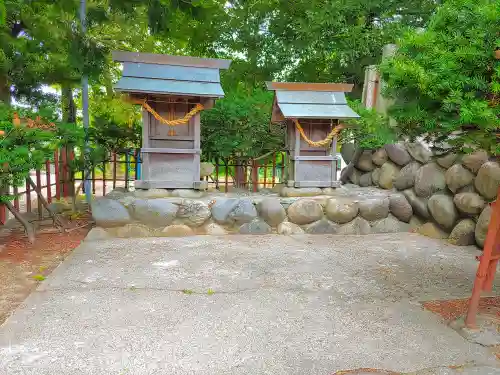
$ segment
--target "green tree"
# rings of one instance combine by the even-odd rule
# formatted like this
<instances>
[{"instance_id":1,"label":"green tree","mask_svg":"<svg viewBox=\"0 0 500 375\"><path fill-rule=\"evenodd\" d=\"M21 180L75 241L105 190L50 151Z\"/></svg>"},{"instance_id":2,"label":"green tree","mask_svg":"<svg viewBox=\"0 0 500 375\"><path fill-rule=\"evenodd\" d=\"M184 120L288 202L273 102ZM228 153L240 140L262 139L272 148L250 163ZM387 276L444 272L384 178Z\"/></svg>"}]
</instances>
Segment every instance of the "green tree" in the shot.
<instances>
[{"instance_id":1,"label":"green tree","mask_svg":"<svg viewBox=\"0 0 500 375\"><path fill-rule=\"evenodd\" d=\"M441 5L424 30L408 32L399 42L396 56L381 65L381 71L387 84L386 95L394 101L388 113L395 120L398 133L413 140L420 136L439 150L444 146L448 149L467 152L475 148L482 148L496 155L500 154L500 145L494 133L500 128L500 108L498 101L500 93L500 62L494 58L494 51L500 44L499 34L500 26L500 3L495 0L450 0Z\"/></svg>"}]
</instances>

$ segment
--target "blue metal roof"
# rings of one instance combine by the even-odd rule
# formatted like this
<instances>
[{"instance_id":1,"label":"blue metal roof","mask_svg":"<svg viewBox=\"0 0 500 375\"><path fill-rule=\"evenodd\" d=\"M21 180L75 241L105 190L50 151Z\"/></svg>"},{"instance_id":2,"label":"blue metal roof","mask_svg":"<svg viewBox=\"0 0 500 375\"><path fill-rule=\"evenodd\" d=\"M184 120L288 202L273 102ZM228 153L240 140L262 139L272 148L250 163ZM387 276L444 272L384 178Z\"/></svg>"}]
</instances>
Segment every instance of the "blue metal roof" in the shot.
<instances>
[{"instance_id":1,"label":"blue metal roof","mask_svg":"<svg viewBox=\"0 0 500 375\"><path fill-rule=\"evenodd\" d=\"M206 59L201 59L189 57L180 57L164 55L125 53L117 53L115 60L123 62L123 72L122 77L115 86L116 91L135 93L148 93L187 96L198 96L218 98L225 96L220 83L220 69L230 65L226 60Z\"/></svg>"}]
</instances>

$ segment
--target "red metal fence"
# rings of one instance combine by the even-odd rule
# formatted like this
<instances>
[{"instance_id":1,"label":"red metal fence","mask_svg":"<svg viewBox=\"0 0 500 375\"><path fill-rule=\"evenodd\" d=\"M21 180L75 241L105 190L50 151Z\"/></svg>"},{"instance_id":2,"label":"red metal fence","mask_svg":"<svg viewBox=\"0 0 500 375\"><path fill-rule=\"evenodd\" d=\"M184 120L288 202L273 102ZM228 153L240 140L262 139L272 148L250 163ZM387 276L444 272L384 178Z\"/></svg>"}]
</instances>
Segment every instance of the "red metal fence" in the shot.
<instances>
[{"instance_id":1,"label":"red metal fence","mask_svg":"<svg viewBox=\"0 0 500 375\"><path fill-rule=\"evenodd\" d=\"M256 192L263 188L268 189L285 180L286 156L284 152L278 152L261 160L243 159L239 162L218 160L213 162L215 169L211 175L205 178L208 182L210 187L226 192L233 188L237 188ZM95 165L89 176L93 196L103 196L119 186L128 189L134 188L134 181L140 178L140 153L137 149L118 152L110 152L103 161ZM85 176L83 171L71 173L70 162L75 159L75 154L72 150L68 152L56 152L51 159L46 161L44 166L41 170L32 171L31 176L49 203L58 200L71 197L81 184ZM36 209L41 218L43 210L40 203L30 185L27 181L23 187L10 187L6 190L14 197L12 202L15 209L20 212L32 212ZM8 212L5 206L0 204L0 225L4 225L8 217ZM81 194L85 193L82 188Z\"/></svg>"}]
</instances>

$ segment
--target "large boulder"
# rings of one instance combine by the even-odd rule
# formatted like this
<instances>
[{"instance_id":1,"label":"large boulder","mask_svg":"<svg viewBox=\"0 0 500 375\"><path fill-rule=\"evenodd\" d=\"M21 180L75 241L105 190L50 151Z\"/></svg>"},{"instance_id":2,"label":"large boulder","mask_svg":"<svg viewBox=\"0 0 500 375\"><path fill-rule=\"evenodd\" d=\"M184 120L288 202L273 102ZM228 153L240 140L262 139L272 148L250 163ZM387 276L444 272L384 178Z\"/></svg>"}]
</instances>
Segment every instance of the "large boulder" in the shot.
<instances>
[{"instance_id":1,"label":"large boulder","mask_svg":"<svg viewBox=\"0 0 500 375\"><path fill-rule=\"evenodd\" d=\"M474 179L474 174L460 164L455 164L448 169L445 173L445 180L448 187L454 194L460 189L466 186L471 184Z\"/></svg>"},{"instance_id":2,"label":"large boulder","mask_svg":"<svg viewBox=\"0 0 500 375\"><path fill-rule=\"evenodd\" d=\"M359 210L357 202L348 198L332 198L327 201L325 210L328 219L339 224L343 224L348 222L354 219L357 215Z\"/></svg>"},{"instance_id":3,"label":"large boulder","mask_svg":"<svg viewBox=\"0 0 500 375\"><path fill-rule=\"evenodd\" d=\"M256 218L250 222L245 223L240 227L239 232L241 234L268 234L272 232L272 230L270 226L265 221L260 218Z\"/></svg>"},{"instance_id":4,"label":"large boulder","mask_svg":"<svg viewBox=\"0 0 500 375\"><path fill-rule=\"evenodd\" d=\"M389 197L371 197L362 200L358 203L360 216L369 221L373 221L382 219L387 217L389 213Z\"/></svg>"},{"instance_id":5,"label":"large boulder","mask_svg":"<svg viewBox=\"0 0 500 375\"><path fill-rule=\"evenodd\" d=\"M350 163L354 155L356 147L355 147L354 143L343 143L341 147L341 154L342 158L346 164Z\"/></svg>"},{"instance_id":6,"label":"large boulder","mask_svg":"<svg viewBox=\"0 0 500 375\"><path fill-rule=\"evenodd\" d=\"M481 213L483 209L486 204L485 200L479 195L475 193L459 193L454 196L454 202L459 211L467 214L474 215Z\"/></svg>"},{"instance_id":7,"label":"large boulder","mask_svg":"<svg viewBox=\"0 0 500 375\"><path fill-rule=\"evenodd\" d=\"M258 215L256 208L251 199L240 199L238 203L234 206L233 210L229 213L229 219L230 219L238 224L242 224L252 222Z\"/></svg>"},{"instance_id":8,"label":"large boulder","mask_svg":"<svg viewBox=\"0 0 500 375\"><path fill-rule=\"evenodd\" d=\"M436 239L444 239L448 238L448 233L447 233L443 230L436 224L432 222L427 222L418 228L417 232L425 236Z\"/></svg>"},{"instance_id":9,"label":"large boulder","mask_svg":"<svg viewBox=\"0 0 500 375\"><path fill-rule=\"evenodd\" d=\"M166 237L180 237L191 236L195 235L194 231L188 226L186 225L171 225L164 228L161 233L161 236Z\"/></svg>"},{"instance_id":10,"label":"large boulder","mask_svg":"<svg viewBox=\"0 0 500 375\"><path fill-rule=\"evenodd\" d=\"M398 219L403 222L408 223L413 215L413 211L412 207L406 198L403 194L398 193L396 194L392 194L389 198L389 209L392 214Z\"/></svg>"},{"instance_id":11,"label":"large boulder","mask_svg":"<svg viewBox=\"0 0 500 375\"><path fill-rule=\"evenodd\" d=\"M399 173L396 177L393 183L394 187L399 190L403 190L408 189L413 187L415 182L415 177L417 173L421 166L418 162L412 161L402 168Z\"/></svg>"},{"instance_id":12,"label":"large boulder","mask_svg":"<svg viewBox=\"0 0 500 375\"><path fill-rule=\"evenodd\" d=\"M371 178L372 176L372 181L373 185L378 186L379 186L379 182L381 169L380 167L373 169L372 173Z\"/></svg>"},{"instance_id":13,"label":"large boulder","mask_svg":"<svg viewBox=\"0 0 500 375\"><path fill-rule=\"evenodd\" d=\"M419 142L415 142L417 143L408 143L406 144L406 148L411 157L421 163L427 163L430 161L432 154L431 152L426 146Z\"/></svg>"},{"instance_id":14,"label":"large boulder","mask_svg":"<svg viewBox=\"0 0 500 375\"><path fill-rule=\"evenodd\" d=\"M473 173L477 173L483 164L487 162L489 157L485 150L479 150L475 152L470 154L464 155L462 158L462 164Z\"/></svg>"},{"instance_id":15,"label":"large boulder","mask_svg":"<svg viewBox=\"0 0 500 375\"><path fill-rule=\"evenodd\" d=\"M301 225L309 224L316 221L320 220L323 216L323 210L321 205L317 201L310 199L300 199L290 205L288 209L288 216L290 221L296 224Z\"/></svg>"},{"instance_id":16,"label":"large boulder","mask_svg":"<svg viewBox=\"0 0 500 375\"><path fill-rule=\"evenodd\" d=\"M477 245L481 248L483 248L485 242L489 224L491 219L492 211L491 206L487 205L483 210L480 215L477 221L475 231L475 238Z\"/></svg>"},{"instance_id":17,"label":"large boulder","mask_svg":"<svg viewBox=\"0 0 500 375\"><path fill-rule=\"evenodd\" d=\"M372 152L369 150L365 150L361 155L356 164L356 167L360 170L364 172L371 172L375 167L375 166L372 160Z\"/></svg>"},{"instance_id":18,"label":"large boulder","mask_svg":"<svg viewBox=\"0 0 500 375\"><path fill-rule=\"evenodd\" d=\"M494 200L497 196L498 190L500 186L500 165L495 162L486 162L479 169L475 180L474 185L478 192L484 197L489 200Z\"/></svg>"},{"instance_id":19,"label":"large boulder","mask_svg":"<svg viewBox=\"0 0 500 375\"><path fill-rule=\"evenodd\" d=\"M471 184L463 187L457 190L456 194L461 193L477 193L476 189L475 189L474 185Z\"/></svg>"},{"instance_id":20,"label":"large boulder","mask_svg":"<svg viewBox=\"0 0 500 375\"><path fill-rule=\"evenodd\" d=\"M212 217L215 222L219 224L232 224L232 220L229 216L233 209L237 206L239 202L239 198L217 198L211 208Z\"/></svg>"},{"instance_id":21,"label":"large boulder","mask_svg":"<svg viewBox=\"0 0 500 375\"><path fill-rule=\"evenodd\" d=\"M138 221L146 225L153 227L164 227L172 223L177 214L179 207L166 198L161 198L157 199L136 199L129 207L133 217Z\"/></svg>"},{"instance_id":22,"label":"large boulder","mask_svg":"<svg viewBox=\"0 0 500 375\"><path fill-rule=\"evenodd\" d=\"M317 196L322 195L322 190L319 188L297 188L285 187L281 190L280 195L284 197L304 197Z\"/></svg>"},{"instance_id":23,"label":"large boulder","mask_svg":"<svg viewBox=\"0 0 500 375\"><path fill-rule=\"evenodd\" d=\"M399 221L398 219L391 215L390 214L387 218L375 221L371 223L371 233L390 233L409 232L410 228L409 224Z\"/></svg>"},{"instance_id":24,"label":"large boulder","mask_svg":"<svg viewBox=\"0 0 500 375\"><path fill-rule=\"evenodd\" d=\"M369 172L362 174L359 181L359 185L362 187L365 187L372 186L372 172Z\"/></svg>"},{"instance_id":25,"label":"large boulder","mask_svg":"<svg viewBox=\"0 0 500 375\"><path fill-rule=\"evenodd\" d=\"M411 157L410 155L406 149L403 144L389 144L384 147L388 156L391 161L400 166L403 166L407 164L411 161Z\"/></svg>"},{"instance_id":26,"label":"large boulder","mask_svg":"<svg viewBox=\"0 0 500 375\"><path fill-rule=\"evenodd\" d=\"M171 194L167 189L163 189L155 188L153 189L144 190L140 189L136 189L134 192L134 196L138 198L144 199L165 198L171 196Z\"/></svg>"},{"instance_id":27,"label":"large boulder","mask_svg":"<svg viewBox=\"0 0 500 375\"><path fill-rule=\"evenodd\" d=\"M410 220L409 223L411 233L412 232L416 232L424 223L419 217L414 215Z\"/></svg>"},{"instance_id":28,"label":"large boulder","mask_svg":"<svg viewBox=\"0 0 500 375\"><path fill-rule=\"evenodd\" d=\"M320 220L315 222L307 225L304 227L306 233L311 234L335 234L337 233L339 229L339 225L330 221L326 219L322 219Z\"/></svg>"},{"instance_id":29,"label":"large boulder","mask_svg":"<svg viewBox=\"0 0 500 375\"><path fill-rule=\"evenodd\" d=\"M444 170L435 163L428 163L430 164L423 165L418 171L415 177L415 184L414 188L417 196L422 197L431 197L434 193L446 190L446 183L444 174Z\"/></svg>"},{"instance_id":30,"label":"large boulder","mask_svg":"<svg viewBox=\"0 0 500 375\"><path fill-rule=\"evenodd\" d=\"M386 150L383 148L381 148L377 150L372 154L372 160L374 164L378 166L382 166L388 159L388 156Z\"/></svg>"},{"instance_id":31,"label":"large boulder","mask_svg":"<svg viewBox=\"0 0 500 375\"><path fill-rule=\"evenodd\" d=\"M458 217L458 212L453 201L453 198L450 196L442 194L436 194L429 198L428 203L428 209L435 221L443 227L448 230L452 229Z\"/></svg>"},{"instance_id":32,"label":"large boulder","mask_svg":"<svg viewBox=\"0 0 500 375\"><path fill-rule=\"evenodd\" d=\"M266 223L273 227L278 226L286 217L286 212L278 199L274 198L265 198L257 204L257 208L260 215Z\"/></svg>"},{"instance_id":33,"label":"large boulder","mask_svg":"<svg viewBox=\"0 0 500 375\"><path fill-rule=\"evenodd\" d=\"M393 188L393 183L396 178L400 173L400 169L397 165L393 163L388 161L389 162L384 163L380 169L380 174L378 184L381 188L389 190Z\"/></svg>"},{"instance_id":34,"label":"large boulder","mask_svg":"<svg viewBox=\"0 0 500 375\"><path fill-rule=\"evenodd\" d=\"M449 238L449 242L456 245L460 246L464 246L471 245L475 244L475 240L474 236L476 224L472 219L463 219L458 222L455 226L450 234Z\"/></svg>"},{"instance_id":35,"label":"large boulder","mask_svg":"<svg viewBox=\"0 0 500 375\"><path fill-rule=\"evenodd\" d=\"M174 197L184 198L197 199L201 198L206 194L204 193L206 192L189 189L177 189L172 191L171 196Z\"/></svg>"},{"instance_id":36,"label":"large boulder","mask_svg":"<svg viewBox=\"0 0 500 375\"><path fill-rule=\"evenodd\" d=\"M425 219L429 219L430 215L427 207L428 199L424 198L418 197L412 189L408 189L403 191L404 196L405 196L412 207L414 213Z\"/></svg>"},{"instance_id":37,"label":"large boulder","mask_svg":"<svg viewBox=\"0 0 500 375\"><path fill-rule=\"evenodd\" d=\"M363 173L356 168L353 168L351 173L349 177L349 180L354 184L359 186L360 184L360 179Z\"/></svg>"},{"instance_id":38,"label":"large boulder","mask_svg":"<svg viewBox=\"0 0 500 375\"><path fill-rule=\"evenodd\" d=\"M104 198L98 198L91 201L92 216L96 222L97 226L105 227L115 227L122 226L128 224L132 220L129 213L127 209L118 202L112 199Z\"/></svg>"},{"instance_id":39,"label":"large boulder","mask_svg":"<svg viewBox=\"0 0 500 375\"><path fill-rule=\"evenodd\" d=\"M211 163L207 162L201 162L200 165L200 178L207 177L205 176L210 176L214 171L215 170L215 166Z\"/></svg>"},{"instance_id":40,"label":"large boulder","mask_svg":"<svg viewBox=\"0 0 500 375\"><path fill-rule=\"evenodd\" d=\"M368 221L360 217L356 217L356 218L349 222L339 227L337 234L348 235L365 235L371 233L371 229L370 225Z\"/></svg>"},{"instance_id":41,"label":"large boulder","mask_svg":"<svg viewBox=\"0 0 500 375\"><path fill-rule=\"evenodd\" d=\"M227 233L227 231L221 226L215 223L208 223L204 228L204 232L208 235L212 235L216 236L221 235L226 235Z\"/></svg>"},{"instance_id":42,"label":"large boulder","mask_svg":"<svg viewBox=\"0 0 500 375\"><path fill-rule=\"evenodd\" d=\"M281 235L295 235L304 234L304 230L299 226L296 224L289 222L283 222L278 225L277 229L277 233Z\"/></svg>"},{"instance_id":43,"label":"large boulder","mask_svg":"<svg viewBox=\"0 0 500 375\"><path fill-rule=\"evenodd\" d=\"M209 219L211 215L211 211L207 204L203 202L189 199L183 199L179 207L177 214L178 218L182 219L183 223L191 227L197 227L201 226Z\"/></svg>"},{"instance_id":44,"label":"large boulder","mask_svg":"<svg viewBox=\"0 0 500 375\"><path fill-rule=\"evenodd\" d=\"M153 231L145 225L136 223L132 223L126 225L122 227L117 228L116 232L116 236L122 238L149 237L153 235Z\"/></svg>"},{"instance_id":45,"label":"large boulder","mask_svg":"<svg viewBox=\"0 0 500 375\"><path fill-rule=\"evenodd\" d=\"M446 169L450 168L458 159L459 158L459 154L449 153L436 159L436 163L442 167Z\"/></svg>"}]
</instances>

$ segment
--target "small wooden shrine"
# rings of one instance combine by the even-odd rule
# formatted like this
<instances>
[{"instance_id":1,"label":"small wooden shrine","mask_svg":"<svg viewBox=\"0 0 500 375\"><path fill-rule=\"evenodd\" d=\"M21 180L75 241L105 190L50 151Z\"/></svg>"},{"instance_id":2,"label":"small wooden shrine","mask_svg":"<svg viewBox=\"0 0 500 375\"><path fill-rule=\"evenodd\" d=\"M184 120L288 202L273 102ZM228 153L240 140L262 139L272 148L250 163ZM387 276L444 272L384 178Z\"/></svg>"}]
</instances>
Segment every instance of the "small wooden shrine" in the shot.
<instances>
[{"instance_id":1,"label":"small wooden shrine","mask_svg":"<svg viewBox=\"0 0 500 375\"><path fill-rule=\"evenodd\" d=\"M275 92L272 116L272 123L286 123L287 130L286 141L286 148L289 156L287 186L300 188L305 187L335 187L339 185L337 178L338 170L337 164L340 157L337 153L337 134L342 128L341 120L360 117L348 106L344 93L352 91L353 85L349 84L325 83L290 83L268 82L267 87Z\"/></svg>"},{"instance_id":2,"label":"small wooden shrine","mask_svg":"<svg viewBox=\"0 0 500 375\"><path fill-rule=\"evenodd\" d=\"M143 126L141 154L142 158L141 175L140 180L135 182L135 187L140 189L161 188L174 189L178 188L205 189L207 183L200 180L200 112L213 106L215 100L224 96L220 81L220 70L229 68L231 61L225 60L143 53L113 52L113 60L123 63L123 75L115 87L116 91L128 93L132 101L142 105Z\"/></svg>"}]
</instances>

